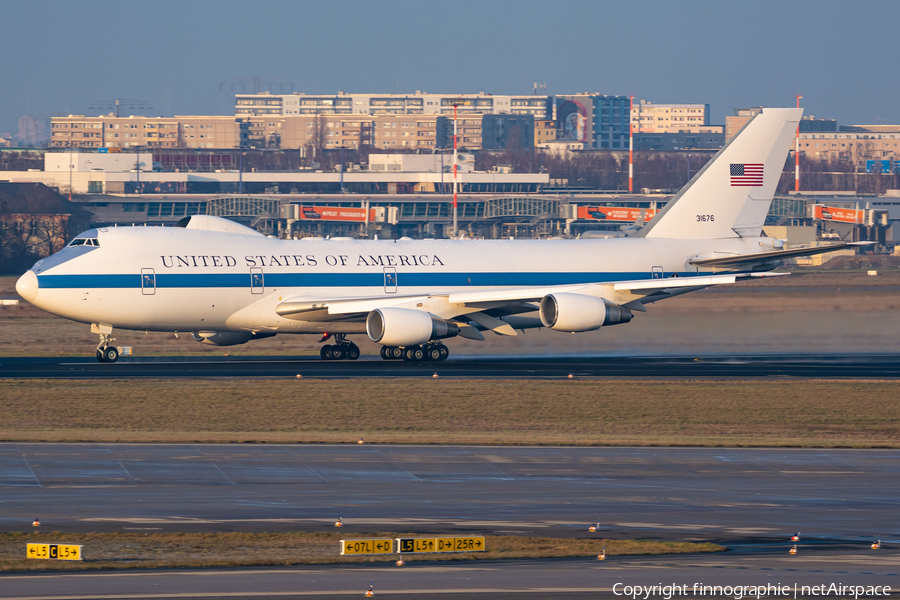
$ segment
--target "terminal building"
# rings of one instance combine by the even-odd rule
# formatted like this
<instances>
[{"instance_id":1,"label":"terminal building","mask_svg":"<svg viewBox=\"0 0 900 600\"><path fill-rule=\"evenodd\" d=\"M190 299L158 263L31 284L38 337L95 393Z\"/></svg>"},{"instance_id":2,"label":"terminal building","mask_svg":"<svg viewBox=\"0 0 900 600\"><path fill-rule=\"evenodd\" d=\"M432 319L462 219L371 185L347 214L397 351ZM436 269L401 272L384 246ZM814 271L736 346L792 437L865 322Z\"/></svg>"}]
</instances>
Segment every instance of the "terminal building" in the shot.
<instances>
[{"instance_id":1,"label":"terminal building","mask_svg":"<svg viewBox=\"0 0 900 600\"><path fill-rule=\"evenodd\" d=\"M53 153L45 154L45 171L0 172L0 182L43 184L63 194L72 193L73 200L91 215L91 222L98 226L171 226L187 215L204 214L226 217L279 237L331 236L441 238L451 235L453 204L451 164L447 155L371 155L367 170L240 173L234 170L167 172L153 170L156 155L151 154ZM564 236L615 237L648 221L672 198L671 194L608 192L597 190L553 189L547 173L476 172L471 154L462 153L460 163L457 214L460 229L468 236L483 238L529 238ZM809 192L775 197L766 222L766 235L787 239L790 245L838 239L877 241L882 249L900 243L900 190L889 190L886 194L869 196Z\"/></svg>"},{"instance_id":2,"label":"terminal building","mask_svg":"<svg viewBox=\"0 0 900 600\"><path fill-rule=\"evenodd\" d=\"M332 171L313 170L245 172L234 168L222 168L211 170L162 170L162 160L180 158L176 155L151 153L49 152L44 155L44 170L10 171L0 173L0 181L42 183L63 193L84 194L146 194L151 193L246 194L360 193L365 194L405 193L436 193L452 191L452 154L409 155L371 154L369 168L361 169L354 165L352 170L341 171L340 166ZM510 173L498 168L490 172L475 172L474 167L474 154L459 153L459 190L468 193L535 193L550 182L546 173ZM217 159L234 167L233 157L212 154L206 157Z\"/></svg>"}]
</instances>

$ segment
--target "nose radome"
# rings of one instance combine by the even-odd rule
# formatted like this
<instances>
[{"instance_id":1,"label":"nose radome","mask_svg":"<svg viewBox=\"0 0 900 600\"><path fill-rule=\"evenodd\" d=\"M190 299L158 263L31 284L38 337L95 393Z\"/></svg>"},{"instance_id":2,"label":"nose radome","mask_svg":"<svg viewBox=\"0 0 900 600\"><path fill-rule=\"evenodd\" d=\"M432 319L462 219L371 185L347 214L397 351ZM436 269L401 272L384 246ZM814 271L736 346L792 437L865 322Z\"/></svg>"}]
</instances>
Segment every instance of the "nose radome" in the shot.
<instances>
[{"instance_id":1,"label":"nose radome","mask_svg":"<svg viewBox=\"0 0 900 600\"><path fill-rule=\"evenodd\" d=\"M29 270L19 278L16 284L16 291L21 297L30 303L33 303L38 294L38 289L39 289L37 276L33 271Z\"/></svg>"}]
</instances>

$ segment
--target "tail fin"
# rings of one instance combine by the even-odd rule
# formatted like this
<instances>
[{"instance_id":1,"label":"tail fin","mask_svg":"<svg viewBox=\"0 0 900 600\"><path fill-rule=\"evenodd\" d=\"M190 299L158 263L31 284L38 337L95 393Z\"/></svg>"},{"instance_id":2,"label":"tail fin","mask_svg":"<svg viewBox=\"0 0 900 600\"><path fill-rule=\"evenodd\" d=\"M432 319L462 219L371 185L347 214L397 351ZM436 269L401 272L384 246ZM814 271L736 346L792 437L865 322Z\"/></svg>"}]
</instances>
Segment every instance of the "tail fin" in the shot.
<instances>
[{"instance_id":1,"label":"tail fin","mask_svg":"<svg viewBox=\"0 0 900 600\"><path fill-rule=\"evenodd\" d=\"M725 145L651 221L637 236L651 238L710 239L758 236L764 223L787 157L795 130L802 114L802 109L786 109L764 108L761 113L753 117L729 143Z\"/></svg>"}]
</instances>

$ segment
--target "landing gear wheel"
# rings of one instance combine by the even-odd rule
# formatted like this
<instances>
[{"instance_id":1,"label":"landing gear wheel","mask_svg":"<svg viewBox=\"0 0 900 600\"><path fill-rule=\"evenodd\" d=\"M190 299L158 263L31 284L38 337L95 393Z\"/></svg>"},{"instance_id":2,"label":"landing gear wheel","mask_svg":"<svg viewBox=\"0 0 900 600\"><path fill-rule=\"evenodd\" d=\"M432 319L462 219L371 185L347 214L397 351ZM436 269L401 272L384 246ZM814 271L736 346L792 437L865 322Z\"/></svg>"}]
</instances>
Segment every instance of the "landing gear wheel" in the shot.
<instances>
[{"instance_id":1,"label":"landing gear wheel","mask_svg":"<svg viewBox=\"0 0 900 600\"><path fill-rule=\"evenodd\" d=\"M324 360L331 360L332 354L332 345L324 345L320 350L320 357Z\"/></svg>"},{"instance_id":2,"label":"landing gear wheel","mask_svg":"<svg viewBox=\"0 0 900 600\"><path fill-rule=\"evenodd\" d=\"M390 351L390 347L384 346L382 346L380 351L381 357L382 359L386 360L390 360L391 358L389 353Z\"/></svg>"},{"instance_id":3,"label":"landing gear wheel","mask_svg":"<svg viewBox=\"0 0 900 600\"><path fill-rule=\"evenodd\" d=\"M425 358L425 350L420 346L413 346L413 347L404 348L403 359L408 362L422 362Z\"/></svg>"},{"instance_id":4,"label":"landing gear wheel","mask_svg":"<svg viewBox=\"0 0 900 600\"><path fill-rule=\"evenodd\" d=\"M442 358L442 354L438 346L433 346L427 349L426 356L426 360L430 362L439 362Z\"/></svg>"},{"instance_id":5,"label":"landing gear wheel","mask_svg":"<svg viewBox=\"0 0 900 600\"><path fill-rule=\"evenodd\" d=\"M331 349L331 360L343 360L345 357L345 350L343 346L333 346Z\"/></svg>"},{"instance_id":6,"label":"landing gear wheel","mask_svg":"<svg viewBox=\"0 0 900 600\"><path fill-rule=\"evenodd\" d=\"M113 363L117 361L119 357L119 351L117 347L113 346L109 346L102 350L104 362L109 363Z\"/></svg>"},{"instance_id":7,"label":"landing gear wheel","mask_svg":"<svg viewBox=\"0 0 900 600\"><path fill-rule=\"evenodd\" d=\"M404 358L404 349L399 347L389 347L390 349L389 355L390 359L395 360L400 360Z\"/></svg>"},{"instance_id":8,"label":"landing gear wheel","mask_svg":"<svg viewBox=\"0 0 900 600\"><path fill-rule=\"evenodd\" d=\"M445 345L441 344L438 348L440 355L439 361L443 361L447 359L449 355L449 350Z\"/></svg>"},{"instance_id":9,"label":"landing gear wheel","mask_svg":"<svg viewBox=\"0 0 900 600\"><path fill-rule=\"evenodd\" d=\"M105 363L106 361L104 354L104 353L101 349L97 349L96 352L96 357L99 363Z\"/></svg>"},{"instance_id":10,"label":"landing gear wheel","mask_svg":"<svg viewBox=\"0 0 900 600\"><path fill-rule=\"evenodd\" d=\"M344 349L344 355L346 359L351 360L357 360L360 355L360 349L354 343L348 343Z\"/></svg>"}]
</instances>

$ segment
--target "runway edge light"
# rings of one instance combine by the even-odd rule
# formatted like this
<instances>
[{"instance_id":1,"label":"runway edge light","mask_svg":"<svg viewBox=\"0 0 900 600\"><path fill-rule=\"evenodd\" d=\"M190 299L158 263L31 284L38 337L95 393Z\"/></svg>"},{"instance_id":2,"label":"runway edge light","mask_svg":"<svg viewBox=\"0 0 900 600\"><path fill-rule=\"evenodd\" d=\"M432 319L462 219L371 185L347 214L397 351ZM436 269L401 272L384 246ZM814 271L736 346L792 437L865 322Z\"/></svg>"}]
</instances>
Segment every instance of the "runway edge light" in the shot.
<instances>
[{"instance_id":1,"label":"runway edge light","mask_svg":"<svg viewBox=\"0 0 900 600\"><path fill-rule=\"evenodd\" d=\"M799 528L797 533L791 537L791 541L792 541L796 542L800 540L800 535L802 531L802 528Z\"/></svg>"},{"instance_id":2,"label":"runway edge light","mask_svg":"<svg viewBox=\"0 0 900 600\"><path fill-rule=\"evenodd\" d=\"M375 595L373 589L373 580L369 585L368 589L365 594L366 597L374 597Z\"/></svg>"},{"instance_id":3,"label":"runway edge light","mask_svg":"<svg viewBox=\"0 0 900 600\"><path fill-rule=\"evenodd\" d=\"M880 549L881 547L881 542L880 535L877 540L878 541L873 542L870 547L872 549Z\"/></svg>"},{"instance_id":4,"label":"runway edge light","mask_svg":"<svg viewBox=\"0 0 900 600\"><path fill-rule=\"evenodd\" d=\"M35 518L32 524L32 526L34 526L36 527L40 526L40 522L38 518Z\"/></svg>"},{"instance_id":5,"label":"runway edge light","mask_svg":"<svg viewBox=\"0 0 900 600\"><path fill-rule=\"evenodd\" d=\"M338 520L335 522L334 526L337 527L343 527L342 517L342 513L341 513Z\"/></svg>"},{"instance_id":6,"label":"runway edge light","mask_svg":"<svg viewBox=\"0 0 900 600\"><path fill-rule=\"evenodd\" d=\"M793 554L791 555L797 554L798 550L797 549L797 544L794 544L792 548L790 549L789 554Z\"/></svg>"},{"instance_id":7,"label":"runway edge light","mask_svg":"<svg viewBox=\"0 0 900 600\"><path fill-rule=\"evenodd\" d=\"M605 543L602 548L601 553L597 556L598 560L605 560L606 558L605 545Z\"/></svg>"},{"instance_id":8,"label":"runway edge light","mask_svg":"<svg viewBox=\"0 0 900 600\"><path fill-rule=\"evenodd\" d=\"M406 564L403 558L402 554L400 554L399 558L400 559L395 562L396 566L403 566Z\"/></svg>"}]
</instances>

